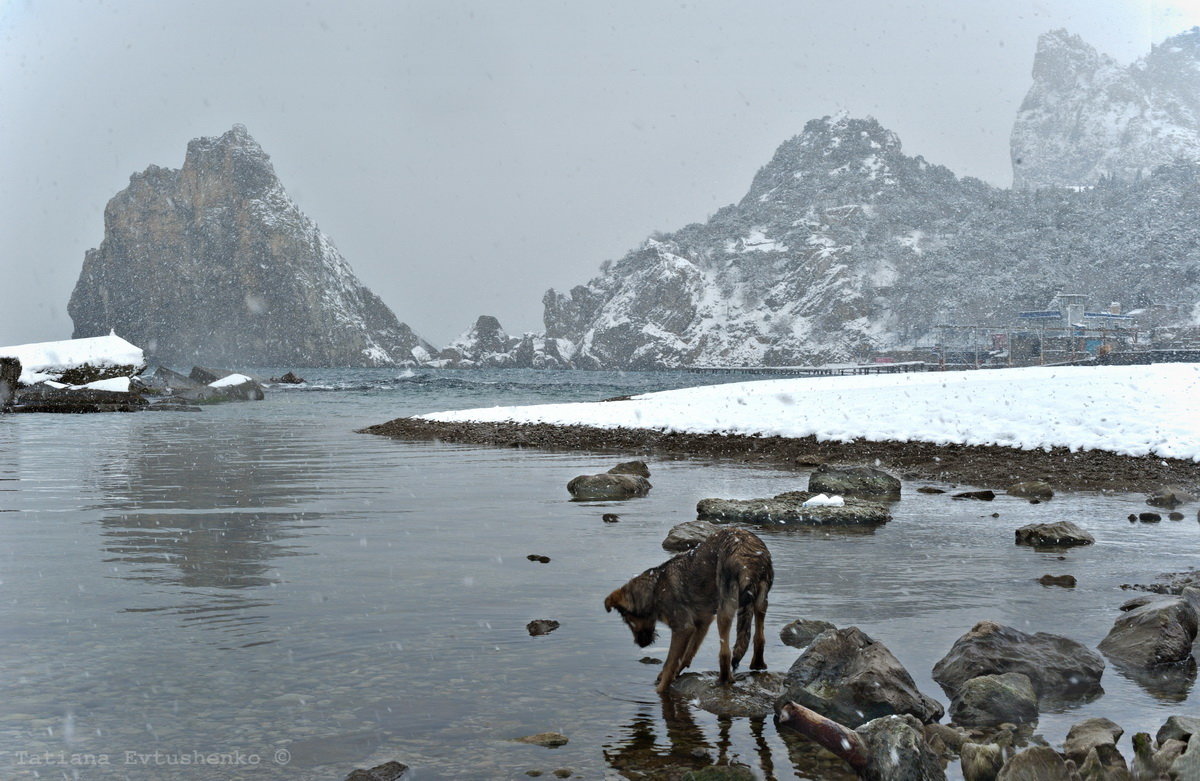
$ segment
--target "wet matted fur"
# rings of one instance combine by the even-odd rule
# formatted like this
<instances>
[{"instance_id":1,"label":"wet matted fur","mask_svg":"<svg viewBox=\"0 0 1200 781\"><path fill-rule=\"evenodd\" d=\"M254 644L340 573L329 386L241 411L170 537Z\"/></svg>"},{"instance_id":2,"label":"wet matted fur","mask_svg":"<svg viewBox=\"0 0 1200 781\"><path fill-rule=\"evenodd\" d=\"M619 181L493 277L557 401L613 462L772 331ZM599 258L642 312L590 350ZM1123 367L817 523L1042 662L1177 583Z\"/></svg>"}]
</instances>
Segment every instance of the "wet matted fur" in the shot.
<instances>
[{"instance_id":1,"label":"wet matted fur","mask_svg":"<svg viewBox=\"0 0 1200 781\"><path fill-rule=\"evenodd\" d=\"M632 632L637 645L644 648L654 642L657 622L667 623L672 632L669 653L657 681L657 692L664 693L682 670L689 667L715 617L720 637L720 682L729 683L749 644L751 614L755 618L754 651L749 669L766 669L763 653L765 642L764 625L768 593L773 582L773 568L768 548L755 534L741 528L726 528L714 533L694 548L640 574L609 595L604 602L607 611L617 610ZM737 642L731 653L728 637L735 614L737 618Z\"/></svg>"}]
</instances>

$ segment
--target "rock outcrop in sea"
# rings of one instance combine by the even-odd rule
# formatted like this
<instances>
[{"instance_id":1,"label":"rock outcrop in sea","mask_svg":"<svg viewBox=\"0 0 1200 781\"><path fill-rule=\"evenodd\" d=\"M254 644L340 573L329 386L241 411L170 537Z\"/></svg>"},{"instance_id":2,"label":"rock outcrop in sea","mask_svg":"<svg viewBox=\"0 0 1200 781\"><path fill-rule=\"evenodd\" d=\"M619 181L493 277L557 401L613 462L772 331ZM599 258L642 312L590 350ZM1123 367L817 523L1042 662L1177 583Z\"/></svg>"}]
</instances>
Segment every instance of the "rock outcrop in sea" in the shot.
<instances>
[{"instance_id":1,"label":"rock outcrop in sea","mask_svg":"<svg viewBox=\"0 0 1200 781\"><path fill-rule=\"evenodd\" d=\"M1125 67L1064 29L1045 33L1039 40L1032 71L1034 81L1021 106L1011 133L1011 151L1015 188L1089 186L1108 176L1129 181L1152 173L1156 167L1180 160L1200 161L1200 28L1193 28L1154 47L1148 55Z\"/></svg>"},{"instance_id":2,"label":"rock outcrop in sea","mask_svg":"<svg viewBox=\"0 0 1200 781\"><path fill-rule=\"evenodd\" d=\"M191 140L181 170L153 166L131 176L129 186L111 199L105 210L105 236L98 249L89 250L68 307L76 338L106 334L113 329L144 348L154 362L170 364L206 363L251 366L368 366L411 365L431 359L436 351L396 317L378 296L362 285L331 241L288 195L276 175L268 156L241 124L221 136Z\"/></svg>"}]
</instances>

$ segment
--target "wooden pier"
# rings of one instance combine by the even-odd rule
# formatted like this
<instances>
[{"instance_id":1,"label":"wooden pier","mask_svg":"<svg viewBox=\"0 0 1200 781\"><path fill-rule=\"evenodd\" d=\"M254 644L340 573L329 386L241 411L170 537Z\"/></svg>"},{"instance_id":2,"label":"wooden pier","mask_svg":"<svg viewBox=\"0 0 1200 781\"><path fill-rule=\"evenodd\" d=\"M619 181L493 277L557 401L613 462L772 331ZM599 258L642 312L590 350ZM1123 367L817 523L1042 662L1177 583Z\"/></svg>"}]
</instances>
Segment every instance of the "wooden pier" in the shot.
<instances>
[{"instance_id":1,"label":"wooden pier","mask_svg":"<svg viewBox=\"0 0 1200 781\"><path fill-rule=\"evenodd\" d=\"M761 375L779 377L807 377L840 376L922 372L930 370L930 364L922 361L869 364L833 364L821 366L784 366L780 367L746 366L737 367L699 366L686 367L685 371L701 374L736 374Z\"/></svg>"}]
</instances>

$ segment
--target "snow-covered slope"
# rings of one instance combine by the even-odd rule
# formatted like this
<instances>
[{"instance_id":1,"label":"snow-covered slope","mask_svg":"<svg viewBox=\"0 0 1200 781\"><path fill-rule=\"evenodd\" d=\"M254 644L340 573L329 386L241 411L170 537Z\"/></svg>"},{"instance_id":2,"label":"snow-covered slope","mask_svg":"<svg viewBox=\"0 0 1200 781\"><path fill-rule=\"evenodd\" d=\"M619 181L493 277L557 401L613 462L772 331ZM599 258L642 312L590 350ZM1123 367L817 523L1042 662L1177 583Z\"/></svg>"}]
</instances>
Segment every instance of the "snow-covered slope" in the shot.
<instances>
[{"instance_id":1,"label":"snow-covered slope","mask_svg":"<svg viewBox=\"0 0 1200 781\"><path fill-rule=\"evenodd\" d=\"M1011 145L1015 187L1088 186L1108 175L1131 180L1177 159L1200 160L1200 28L1194 28L1154 47L1151 53L1126 68L1063 29L1047 33L1040 38L1033 66L1034 82L1021 107L1012 130Z\"/></svg>"},{"instance_id":2,"label":"snow-covered slope","mask_svg":"<svg viewBox=\"0 0 1200 781\"><path fill-rule=\"evenodd\" d=\"M27 385L58 377L68 370L86 366L98 369L128 367L133 374L145 368L144 351L112 332L105 336L0 347L0 357L16 357L21 361L22 371L19 382Z\"/></svg>"},{"instance_id":3,"label":"snow-covered slope","mask_svg":"<svg viewBox=\"0 0 1200 781\"><path fill-rule=\"evenodd\" d=\"M820 440L925 441L943 444L996 445L1029 449L1060 446L1075 449L1096 449L1134 456L1149 455L1200 460L1200 364L1160 364L1128 367L1067 367L773 380L700 387L640 395L624 401L489 408L429 414L421 418L439 421L500 421L656 429L669 431L795 437L814 436Z\"/></svg>"},{"instance_id":4,"label":"snow-covered slope","mask_svg":"<svg viewBox=\"0 0 1200 781\"><path fill-rule=\"evenodd\" d=\"M1067 289L1088 294L1097 302L1119 301L1128 309L1163 305L1191 313L1200 298L1200 227L1193 218L1200 200L1200 168L1192 164L1174 165L1136 182L1108 181L1090 190L1001 190L903 153L898 137L869 118L828 117L808 123L801 134L782 144L739 203L721 209L707 221L653 237L615 263L606 263L597 277L565 294L550 290L544 297L546 336L562 340L563 356L582 368L651 368L696 365L785 365L864 360L875 350L903 348L931 333L940 315L960 323L1007 324L1017 311L1045 308L1056 292Z\"/></svg>"},{"instance_id":5,"label":"snow-covered slope","mask_svg":"<svg viewBox=\"0 0 1200 781\"><path fill-rule=\"evenodd\" d=\"M191 140L182 170L153 167L131 177L129 186L112 198L105 211L105 237L99 248L88 252L69 306L77 337L106 333L114 327L139 343L159 362L183 364L191 362L242 365L328 365L367 366L411 364L429 358L434 350L398 319L378 297L361 284L334 245L287 195L264 151L240 124L220 137Z\"/></svg>"}]
</instances>

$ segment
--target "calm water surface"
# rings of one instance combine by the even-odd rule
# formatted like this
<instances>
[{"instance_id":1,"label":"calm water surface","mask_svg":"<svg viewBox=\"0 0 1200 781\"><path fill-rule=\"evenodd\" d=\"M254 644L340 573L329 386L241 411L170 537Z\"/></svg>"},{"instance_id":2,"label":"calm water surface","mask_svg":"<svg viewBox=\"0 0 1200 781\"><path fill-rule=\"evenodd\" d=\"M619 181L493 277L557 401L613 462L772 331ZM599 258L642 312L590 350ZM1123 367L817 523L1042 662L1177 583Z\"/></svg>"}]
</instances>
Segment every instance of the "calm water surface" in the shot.
<instances>
[{"instance_id":1,"label":"calm water surface","mask_svg":"<svg viewBox=\"0 0 1200 781\"><path fill-rule=\"evenodd\" d=\"M660 762L697 767L716 761L738 761L769 777L813 776L767 720L719 719L681 703L667 715L651 687L657 668L645 665L623 624L601 607L606 592L666 557L659 543L673 524L692 519L699 498L765 496L806 486L806 474L704 460L655 461L650 497L620 504L569 503L564 484L574 475L608 468L616 456L401 442L355 433L355 429L407 413L498 404L596 399L714 379L672 374L305 372L315 388L274 390L264 402L204 408L203 413L71 416L7 415L0 425L0 778L341 779L350 769L396 759L412 766L412 778L503 778L566 767L585 778L615 777ZM887 526L867 535L779 530L765 535L778 572L768 619L767 664L784 671L799 653L778 641L778 628L802 616L861 627L896 653L926 693L945 701L929 670L958 636L985 617L1024 629L1065 634L1095 647L1129 595L1118 586L1196 565L1197 522L1130 525L1125 516L1143 508L1143 497L1067 493L1039 506L1002 496L990 505L919 494L911 484ZM1191 679L1135 682L1109 666L1100 700L1063 712L1043 713L1037 732L1059 746L1069 725L1088 716L1107 716L1131 732L1153 731L1172 713L1197 712ZM1015 526L1067 518L1095 534L1096 546L1045 554L1011 544ZM510 739L548 729L568 734L571 743L553 750L513 743ZM1035 579L1046 572L1077 576L1075 590L1043 588ZM532 639L524 624L539 617L559 620L561 629ZM699 669L715 668L716 642L711 636L698 657ZM529 562L530 552L551 556L549 565ZM619 512L619 524L602 523L604 512Z\"/></svg>"}]
</instances>

